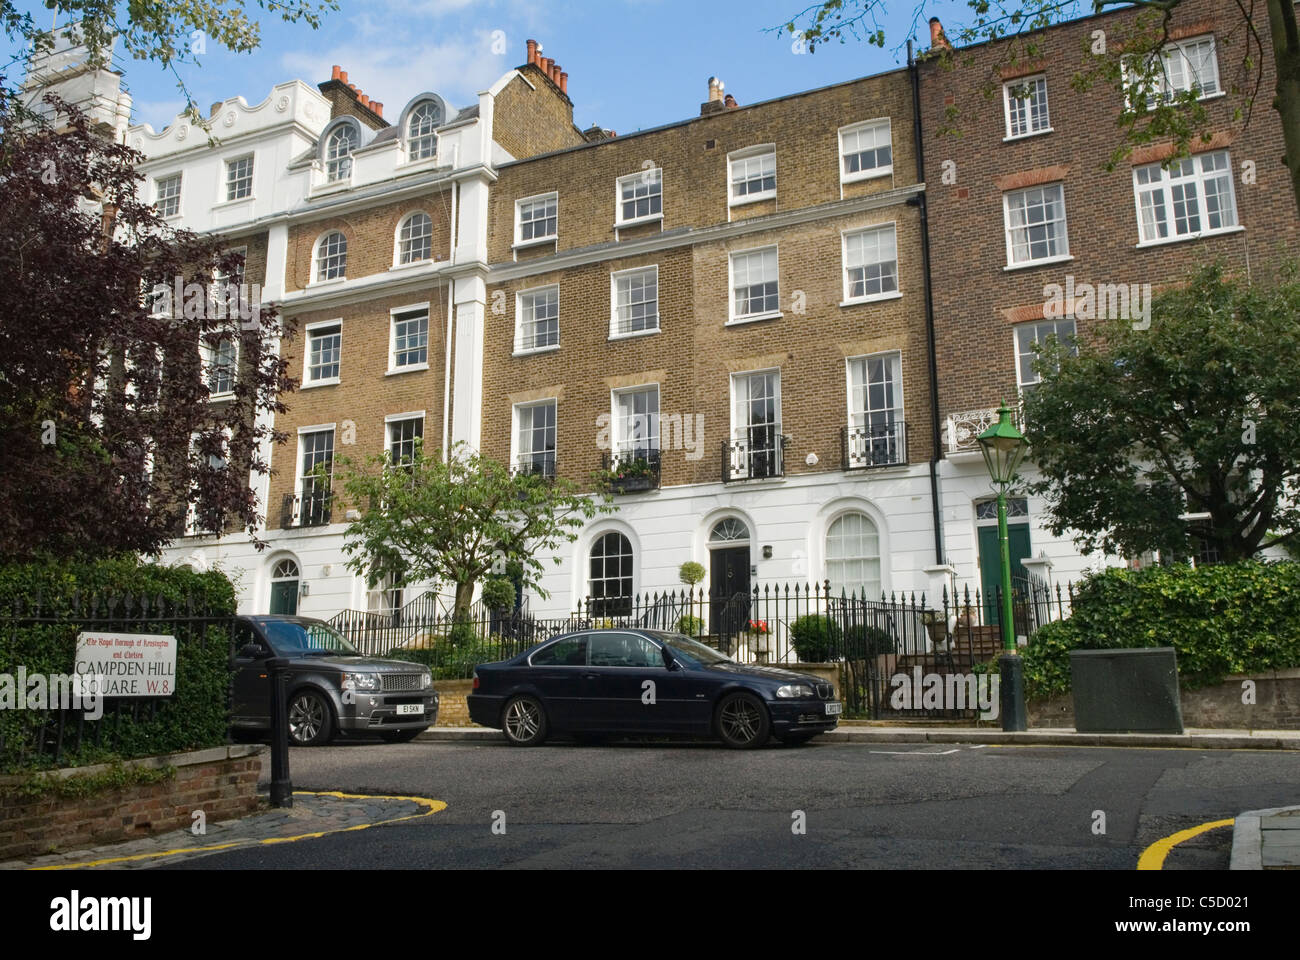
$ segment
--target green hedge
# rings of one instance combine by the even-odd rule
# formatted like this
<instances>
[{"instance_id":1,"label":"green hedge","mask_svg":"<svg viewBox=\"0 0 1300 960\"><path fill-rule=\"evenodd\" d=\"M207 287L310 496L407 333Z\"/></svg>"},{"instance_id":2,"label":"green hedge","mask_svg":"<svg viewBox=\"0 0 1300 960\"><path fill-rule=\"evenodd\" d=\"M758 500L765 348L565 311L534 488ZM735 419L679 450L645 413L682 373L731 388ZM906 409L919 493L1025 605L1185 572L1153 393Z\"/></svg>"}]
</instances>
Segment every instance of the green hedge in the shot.
<instances>
[{"instance_id":1,"label":"green hedge","mask_svg":"<svg viewBox=\"0 0 1300 960\"><path fill-rule=\"evenodd\" d=\"M1182 685L1190 689L1218 683L1229 675L1300 666L1300 562L1248 561L1222 565L1151 567L1138 571L1112 569L1084 578L1075 595L1070 619L1042 627L1031 636L1025 651L1026 692L1032 699L1060 694L1070 690L1069 650L1074 649L1104 649L1174 646Z\"/></svg>"},{"instance_id":2,"label":"green hedge","mask_svg":"<svg viewBox=\"0 0 1300 960\"><path fill-rule=\"evenodd\" d=\"M228 632L226 618L235 613L234 585L220 572L196 573L185 569L146 564L132 557L82 563L0 565L0 673L15 674L21 664L31 674L70 674L73 670L77 635L83 628L116 632L172 634L178 638L176 693L158 700L152 716L148 707L141 707L136 720L129 710L116 714L114 699L106 699L103 719L85 722L80 746L73 741L76 720L66 734L61 766L77 766L213 746L225 743L228 724ZM33 710L0 710L0 771L13 772L56 766L49 749L36 756L37 737L44 715ZM187 617L191 608L195 617L222 618L206 627L179 619ZM99 601L98 616L113 615L114 621L84 619L91 604ZM108 610L107 602L129 599L135 605ZM32 622L31 611L39 601L41 618L54 622ZM138 600L148 598L149 614L141 615ZM75 617L73 603L79 594L82 620Z\"/></svg>"},{"instance_id":3,"label":"green hedge","mask_svg":"<svg viewBox=\"0 0 1300 960\"><path fill-rule=\"evenodd\" d=\"M444 638L439 638L431 646L420 648L397 648L388 653L388 658L421 664L430 668L434 680L469 679L479 664L501 660L506 655L499 646L475 642L455 644Z\"/></svg>"}]
</instances>

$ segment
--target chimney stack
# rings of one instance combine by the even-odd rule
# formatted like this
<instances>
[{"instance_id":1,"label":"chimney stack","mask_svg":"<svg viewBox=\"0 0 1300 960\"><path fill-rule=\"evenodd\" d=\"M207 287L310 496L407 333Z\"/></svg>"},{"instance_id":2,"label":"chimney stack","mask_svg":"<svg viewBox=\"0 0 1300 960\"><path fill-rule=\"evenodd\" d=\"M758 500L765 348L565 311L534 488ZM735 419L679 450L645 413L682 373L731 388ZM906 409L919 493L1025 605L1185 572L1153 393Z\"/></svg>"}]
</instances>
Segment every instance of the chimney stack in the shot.
<instances>
[{"instance_id":1,"label":"chimney stack","mask_svg":"<svg viewBox=\"0 0 1300 960\"><path fill-rule=\"evenodd\" d=\"M537 41L533 39L527 39L527 64L535 64L537 59L538 47Z\"/></svg>"},{"instance_id":2,"label":"chimney stack","mask_svg":"<svg viewBox=\"0 0 1300 960\"><path fill-rule=\"evenodd\" d=\"M347 86L348 83L348 72L340 70L337 79Z\"/></svg>"},{"instance_id":3,"label":"chimney stack","mask_svg":"<svg viewBox=\"0 0 1300 960\"><path fill-rule=\"evenodd\" d=\"M211 104L210 108L209 117L215 116L218 111L220 110L223 105L224 101L218 101Z\"/></svg>"},{"instance_id":4,"label":"chimney stack","mask_svg":"<svg viewBox=\"0 0 1300 960\"><path fill-rule=\"evenodd\" d=\"M944 33L940 19L937 17L932 17L929 21L931 33L931 49L952 49Z\"/></svg>"},{"instance_id":5,"label":"chimney stack","mask_svg":"<svg viewBox=\"0 0 1300 960\"><path fill-rule=\"evenodd\" d=\"M724 101L726 108L732 109L736 108L738 104L733 95L726 93Z\"/></svg>"},{"instance_id":6,"label":"chimney stack","mask_svg":"<svg viewBox=\"0 0 1300 960\"><path fill-rule=\"evenodd\" d=\"M724 85L717 77L710 77L708 81L708 89L709 89L708 102L722 101Z\"/></svg>"},{"instance_id":7,"label":"chimney stack","mask_svg":"<svg viewBox=\"0 0 1300 960\"><path fill-rule=\"evenodd\" d=\"M341 68L338 64L332 66L331 80L339 80L341 77Z\"/></svg>"},{"instance_id":8,"label":"chimney stack","mask_svg":"<svg viewBox=\"0 0 1300 960\"><path fill-rule=\"evenodd\" d=\"M383 102L371 101L369 105L370 109L378 116L382 117L383 111Z\"/></svg>"}]
</instances>

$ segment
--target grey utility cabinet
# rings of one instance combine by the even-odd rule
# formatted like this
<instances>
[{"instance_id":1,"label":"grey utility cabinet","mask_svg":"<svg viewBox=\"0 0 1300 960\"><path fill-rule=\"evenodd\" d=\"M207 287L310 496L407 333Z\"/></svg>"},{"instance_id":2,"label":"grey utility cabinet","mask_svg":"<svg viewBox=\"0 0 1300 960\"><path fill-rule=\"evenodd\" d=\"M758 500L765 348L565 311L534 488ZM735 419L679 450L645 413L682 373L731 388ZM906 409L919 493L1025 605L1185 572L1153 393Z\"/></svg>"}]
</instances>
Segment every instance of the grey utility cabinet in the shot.
<instances>
[{"instance_id":1,"label":"grey utility cabinet","mask_svg":"<svg viewBox=\"0 0 1300 960\"><path fill-rule=\"evenodd\" d=\"M1075 650L1070 652L1073 697L1076 731L1083 733L1184 733L1183 727L1175 650L1171 647L1126 649Z\"/></svg>"}]
</instances>

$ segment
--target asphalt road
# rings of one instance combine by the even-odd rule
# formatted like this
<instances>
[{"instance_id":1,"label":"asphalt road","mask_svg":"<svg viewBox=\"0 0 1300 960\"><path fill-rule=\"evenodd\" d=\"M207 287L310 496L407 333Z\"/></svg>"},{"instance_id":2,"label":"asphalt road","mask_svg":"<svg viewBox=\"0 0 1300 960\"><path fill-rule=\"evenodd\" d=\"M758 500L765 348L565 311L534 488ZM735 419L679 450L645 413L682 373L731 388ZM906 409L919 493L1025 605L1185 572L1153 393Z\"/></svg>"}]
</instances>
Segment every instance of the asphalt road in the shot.
<instances>
[{"instance_id":1,"label":"asphalt road","mask_svg":"<svg viewBox=\"0 0 1300 960\"><path fill-rule=\"evenodd\" d=\"M818 745L739 752L693 743L579 746L557 742L531 750L504 745L424 742L404 745L357 743L291 751L291 769L295 788L432 797L448 803L447 809L424 821L210 856L177 865L180 869L362 867L383 868L668 868L1080 868L1132 870L1146 846L1176 831L1252 809L1300 802L1300 753L1051 747ZM1231 846L1231 828L1212 830L1173 849L1164 869L1225 869ZM806 832L795 833L796 811L802 811Z\"/></svg>"}]
</instances>

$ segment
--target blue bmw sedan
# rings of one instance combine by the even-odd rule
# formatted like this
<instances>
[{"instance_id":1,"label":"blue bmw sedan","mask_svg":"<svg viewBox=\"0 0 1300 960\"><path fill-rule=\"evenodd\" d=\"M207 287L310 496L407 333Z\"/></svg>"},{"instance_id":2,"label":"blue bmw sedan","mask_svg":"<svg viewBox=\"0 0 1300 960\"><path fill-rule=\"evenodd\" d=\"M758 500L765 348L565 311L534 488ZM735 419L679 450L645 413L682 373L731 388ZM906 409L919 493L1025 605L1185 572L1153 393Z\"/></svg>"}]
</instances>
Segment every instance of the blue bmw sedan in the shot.
<instances>
[{"instance_id":1,"label":"blue bmw sedan","mask_svg":"<svg viewBox=\"0 0 1300 960\"><path fill-rule=\"evenodd\" d=\"M612 734L677 734L715 737L729 747L739 749L760 747L772 737L793 746L836 727L842 708L830 683L815 677L769 666L739 664L705 645L681 634L641 629L593 629L559 635L511 659L477 666L467 704L473 722L501 730L511 745L536 747L555 732L589 740Z\"/></svg>"}]
</instances>

